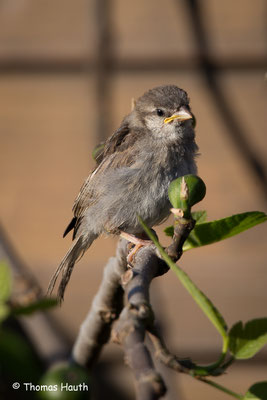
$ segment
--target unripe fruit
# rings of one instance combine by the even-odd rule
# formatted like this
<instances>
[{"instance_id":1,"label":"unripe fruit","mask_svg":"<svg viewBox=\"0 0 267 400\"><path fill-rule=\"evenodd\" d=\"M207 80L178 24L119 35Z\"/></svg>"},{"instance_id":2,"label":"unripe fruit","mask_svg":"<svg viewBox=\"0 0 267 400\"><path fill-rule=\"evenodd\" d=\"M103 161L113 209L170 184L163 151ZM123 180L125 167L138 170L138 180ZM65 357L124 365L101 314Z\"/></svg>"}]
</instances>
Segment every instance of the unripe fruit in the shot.
<instances>
[{"instance_id":1,"label":"unripe fruit","mask_svg":"<svg viewBox=\"0 0 267 400\"><path fill-rule=\"evenodd\" d=\"M195 175L190 174L180 177L170 183L168 191L169 198L174 208L180 209L184 210L185 206L186 205L190 207L199 202L205 197L206 192L206 188L205 184L201 178Z\"/></svg>"}]
</instances>

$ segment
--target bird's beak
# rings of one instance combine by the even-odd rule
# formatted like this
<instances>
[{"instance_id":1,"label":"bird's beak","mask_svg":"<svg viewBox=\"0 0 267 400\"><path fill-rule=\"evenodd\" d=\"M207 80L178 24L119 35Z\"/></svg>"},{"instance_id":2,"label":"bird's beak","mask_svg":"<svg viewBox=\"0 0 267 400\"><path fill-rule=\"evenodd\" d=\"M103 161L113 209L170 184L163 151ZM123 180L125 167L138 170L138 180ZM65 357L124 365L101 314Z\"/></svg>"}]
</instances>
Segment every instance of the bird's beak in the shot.
<instances>
[{"instance_id":1,"label":"bird's beak","mask_svg":"<svg viewBox=\"0 0 267 400\"><path fill-rule=\"evenodd\" d=\"M194 118L193 117L192 115L186 107L181 107L178 112L175 113L170 117L164 119L164 123L169 123L176 119L179 121L184 121L190 119Z\"/></svg>"}]
</instances>

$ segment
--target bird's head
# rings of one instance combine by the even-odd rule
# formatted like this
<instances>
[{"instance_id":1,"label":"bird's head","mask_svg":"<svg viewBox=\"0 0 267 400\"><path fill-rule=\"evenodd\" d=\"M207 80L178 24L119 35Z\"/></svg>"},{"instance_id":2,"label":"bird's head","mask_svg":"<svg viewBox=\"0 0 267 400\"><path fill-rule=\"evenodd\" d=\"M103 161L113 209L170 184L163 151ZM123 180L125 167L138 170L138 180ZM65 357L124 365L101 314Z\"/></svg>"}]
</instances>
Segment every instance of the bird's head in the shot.
<instances>
[{"instance_id":1,"label":"bird's head","mask_svg":"<svg viewBox=\"0 0 267 400\"><path fill-rule=\"evenodd\" d=\"M170 142L179 140L180 139L193 139L195 135L194 134L195 118L191 111L189 104L189 99L185 91L173 85L167 85L163 86L160 86L148 91L136 101L133 113L138 120L139 124L143 125L150 133L155 138Z\"/></svg>"}]
</instances>

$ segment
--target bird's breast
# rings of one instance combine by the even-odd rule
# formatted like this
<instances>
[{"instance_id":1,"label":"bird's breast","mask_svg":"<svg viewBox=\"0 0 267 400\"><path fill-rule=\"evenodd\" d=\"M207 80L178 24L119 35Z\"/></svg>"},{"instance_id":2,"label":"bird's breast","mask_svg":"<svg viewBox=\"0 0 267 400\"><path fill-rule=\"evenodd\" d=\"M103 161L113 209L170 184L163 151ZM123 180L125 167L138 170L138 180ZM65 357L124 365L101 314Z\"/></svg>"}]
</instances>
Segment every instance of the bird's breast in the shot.
<instances>
[{"instance_id":1,"label":"bird's breast","mask_svg":"<svg viewBox=\"0 0 267 400\"><path fill-rule=\"evenodd\" d=\"M171 152L155 151L151 152L151 147L149 152L140 151L140 156L136 162L129 167L119 168L109 172L105 177L105 182L103 194L97 206L100 214L105 215L104 222L105 231L116 232L120 230L133 234L137 234L142 231L137 216L139 215L146 223L150 227L157 225L161 222L168 216L171 205L168 198L168 188L170 183L178 177L186 174L195 172L195 166L193 159L182 157L179 153Z\"/></svg>"}]
</instances>

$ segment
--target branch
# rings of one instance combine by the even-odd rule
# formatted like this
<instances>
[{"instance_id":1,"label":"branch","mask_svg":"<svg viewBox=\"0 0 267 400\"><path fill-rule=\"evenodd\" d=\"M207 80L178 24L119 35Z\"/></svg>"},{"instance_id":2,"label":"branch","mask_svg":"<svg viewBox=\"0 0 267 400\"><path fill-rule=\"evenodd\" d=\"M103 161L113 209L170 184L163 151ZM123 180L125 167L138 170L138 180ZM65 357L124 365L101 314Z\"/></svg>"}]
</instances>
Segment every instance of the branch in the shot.
<instances>
[{"instance_id":1,"label":"branch","mask_svg":"<svg viewBox=\"0 0 267 400\"><path fill-rule=\"evenodd\" d=\"M123 299L123 291L121 285L121 276L125 271L127 267L126 255L127 251L127 240L120 240L117 249L116 257L110 258L104 270L103 279L96 295L94 299L90 310L86 318L80 327L80 331L74 345L72 355L74 361L83 366L91 366L93 362L97 359L103 345L108 342L110 335L112 321L117 318L121 311Z\"/></svg>"},{"instance_id":2,"label":"branch","mask_svg":"<svg viewBox=\"0 0 267 400\"><path fill-rule=\"evenodd\" d=\"M149 298L149 292L151 281L155 278L167 272L169 268L160 257L153 243L139 249L135 254L132 264L132 268L127 269L127 254L129 250L128 241L120 240L118 246L116 258L111 258L105 268L103 279L98 292L93 301L91 309L82 325L73 349L73 358L75 362L83 366L91 366L98 356L103 345L109 340L110 336L112 341L122 345L125 353L125 360L131 368L134 375L138 400L157 400L165 394L166 388L162 378L156 370L150 353L145 344L145 336L148 331L156 351L156 356L166 365L180 372L188 372L193 364L187 360L180 360L170 354L157 334L154 325L154 315ZM191 218L175 217L175 223L173 241L168 250L176 261L182 254L182 245L196 222ZM123 290L125 294L125 304L123 309Z\"/></svg>"},{"instance_id":3,"label":"branch","mask_svg":"<svg viewBox=\"0 0 267 400\"><path fill-rule=\"evenodd\" d=\"M133 268L125 273L123 279L126 301L125 306L114 326L112 333L112 341L123 345L126 361L132 369L136 382L137 399L147 400L158 399L165 394L166 390L165 385L161 377L155 369L151 356L144 342L145 338L145 334L148 327L153 326L154 316L149 300L149 289L152 279L167 272L166 265L161 259L157 257L154 245L151 245L141 248L136 254Z\"/></svg>"}]
</instances>

